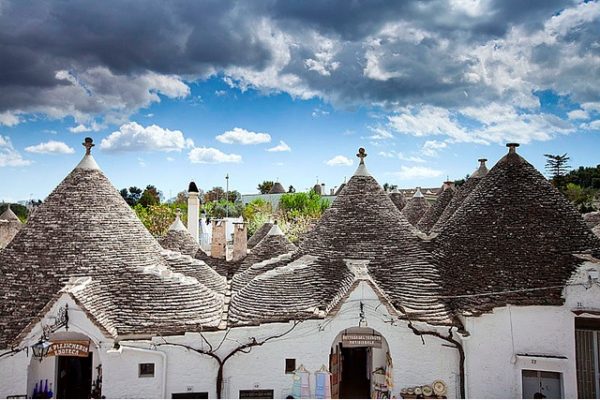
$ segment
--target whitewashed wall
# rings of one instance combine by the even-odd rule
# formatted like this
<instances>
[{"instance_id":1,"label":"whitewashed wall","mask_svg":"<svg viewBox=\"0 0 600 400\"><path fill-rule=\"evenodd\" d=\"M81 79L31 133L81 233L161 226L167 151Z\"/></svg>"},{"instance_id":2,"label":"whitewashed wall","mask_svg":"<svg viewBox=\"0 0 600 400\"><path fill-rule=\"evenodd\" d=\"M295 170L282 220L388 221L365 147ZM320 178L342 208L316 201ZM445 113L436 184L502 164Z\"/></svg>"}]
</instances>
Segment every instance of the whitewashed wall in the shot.
<instances>
[{"instance_id":1,"label":"whitewashed wall","mask_svg":"<svg viewBox=\"0 0 600 400\"><path fill-rule=\"evenodd\" d=\"M588 282L588 269L598 270L598 265L588 263L580 268L564 291L566 301L564 306L530 306L526 307L514 306L496 308L493 313L466 319L465 328L472 335L464 341L466 357L467 396L473 398L522 398L522 369L560 372L562 376L563 396L567 398L577 398L575 346L575 315L572 310L581 309L600 309L600 288L597 283ZM564 356L565 360L540 357L517 356L517 354Z\"/></svg>"},{"instance_id":2,"label":"whitewashed wall","mask_svg":"<svg viewBox=\"0 0 600 400\"><path fill-rule=\"evenodd\" d=\"M27 389L27 372L29 361L26 352L21 352L14 355L0 359L0 398L5 398L9 396L24 395L28 394ZM1 354L8 350L0 350L0 354ZM32 396L30 392L28 396Z\"/></svg>"},{"instance_id":3,"label":"whitewashed wall","mask_svg":"<svg viewBox=\"0 0 600 400\"><path fill-rule=\"evenodd\" d=\"M424 337L425 343L401 322L394 325L384 322L390 319L384 306L374 310L381 302L367 284L359 284L333 319L306 321L300 324L288 335L254 348L248 354L238 353L225 364L223 397L237 398L240 390L273 389L275 397L284 397L291 392L292 375L285 373L285 358L295 358L297 366L303 365L312 373L324 365L328 368L330 349L337 335L343 330L358 326L361 299L365 304L366 319L369 327L382 334L389 344L394 365L394 394L398 396L401 387L429 384L438 379L442 379L449 385L449 397L455 397L457 391L458 355L457 350L445 346L446 342L434 337ZM146 397L160 397L161 389L158 385L162 360L157 355L128 353L125 349L120 356L112 358L106 368L104 386L107 396L133 397L142 395ZM208 392L211 399L215 397L215 384L217 363L208 357L170 346L154 347L167 355L167 398L173 393L190 391ZM292 324L269 324L264 326L233 329L217 353L223 357L240 343L247 343L252 336L260 340L289 329ZM144 382L134 377L139 362L155 362L157 367L157 378L152 382ZM198 334L167 338L168 342L185 344L198 348L206 347ZM216 347L221 342L224 332L205 333L206 339ZM154 349L149 342L132 341L127 345ZM314 396L314 375L311 375L311 389ZM110 387L119 387L118 391L111 391ZM109 368L115 372L107 376Z\"/></svg>"},{"instance_id":4,"label":"whitewashed wall","mask_svg":"<svg viewBox=\"0 0 600 400\"><path fill-rule=\"evenodd\" d=\"M397 397L402 387L429 384L438 379L444 380L449 385L449 396L454 397L457 391L458 355L455 349L444 346L445 342L437 338L425 337L425 344L407 328L405 322L387 323L390 319L384 306L377 307L381 303L368 284L361 283L353 292L335 316L325 320L306 321L300 324L288 335L254 348L248 354L238 353L225 364L223 397L237 398L240 390L273 389L276 397L285 397L291 390L292 376L285 373L285 358L295 358L298 367L302 363L311 373L329 364L330 349L337 335L344 330L358 326L361 300L365 305L366 319L368 326L383 335L389 346L394 365L394 393ZM173 393L190 392L208 392L211 399L216 397L217 362L211 358L176 346L157 346L163 339L156 338L152 341L121 341L121 347L115 351L111 339L106 339L66 295L53 308L52 313L65 302L69 302L71 319L70 332L78 332L90 336L98 348L98 361L103 367L103 395L109 398L170 398ZM30 393L36 380L52 376L55 360L31 361L21 354L0 361L0 396ZM217 353L223 357L240 343L247 343L252 336L261 339L288 330L292 324L282 324L232 329ZM197 348L207 348L199 334L188 334L183 336L165 338L168 342L185 344ZM155 377L138 377L139 363L155 363ZM216 347L221 341L225 332L206 333L206 338ZM39 338L40 331L37 327L28 337L29 346ZM314 375L311 375L311 389L314 396ZM26 388L28 371L30 387Z\"/></svg>"},{"instance_id":5,"label":"whitewashed wall","mask_svg":"<svg viewBox=\"0 0 600 400\"><path fill-rule=\"evenodd\" d=\"M358 326L361 300L365 305L367 326L383 335L389 346L394 365L394 396L404 387L428 384L439 378L448 384L450 398L458 395L458 352L441 339L424 336L425 345L403 322L389 323L390 317L369 285L361 283L332 318L302 322L289 335L252 349L249 354L238 354L230 359L224 369L224 397L237 397L240 390L273 389L275 396L286 397L292 385L291 375L285 373L285 358L293 358L312 372L329 363L330 349L337 335L344 330ZM588 269L598 267L587 263L576 275L573 284L565 289L566 305L556 307L502 307L480 317L466 319L465 326L471 335L464 340L466 356L467 391L468 397L521 397L521 369L557 371L563 374L564 397L576 397L576 383L573 309L600 309L600 288L597 283L587 284ZM157 398L187 391L208 392L211 399L215 397L217 362L211 358L174 346L155 346L162 341L156 337L153 344L149 341L121 341L122 345L118 351L112 350L112 340L105 338L66 294L55 305L48 315L55 315L58 308L68 301L70 309L70 332L85 334L99 347L97 361L103 364L103 394L109 397L134 398ZM49 359L40 364L36 359L32 361L23 352L0 360L0 396L30 393L35 382L50 375L53 362ZM252 336L260 340L290 328L291 324L270 324L261 326L233 329L217 353L223 357L239 343L246 343ZM197 348L206 347L198 333L166 338L169 342L185 344ZM155 363L155 377L138 377L138 365L145 362ZM516 356L516 354L537 354L565 356L567 360L555 360ZM207 339L216 347L226 332L205 333ZM41 332L38 325L24 342L30 345L36 342ZM162 383L166 359L166 386ZM129 348L135 346L148 351L140 351ZM312 389L314 395L314 375L312 375Z\"/></svg>"},{"instance_id":6,"label":"whitewashed wall","mask_svg":"<svg viewBox=\"0 0 600 400\"><path fill-rule=\"evenodd\" d=\"M42 380L48 379L49 387L52 383L52 390L56 391L56 357L47 357L41 362L33 357L31 346L40 340L42 333L42 325L38 323L21 343L21 348L29 348L28 352L24 350L13 356L0 359L0 399L12 395L26 395L31 398L35 384ZM71 339L78 340L86 338L90 339L90 350L93 354L93 362L92 379L96 380L97 374L96 367L104 361L106 350L113 346L112 340L106 338L100 330L88 319L86 315L68 294L63 294L55 303L48 312L43 320L44 325L52 325L60 307L69 304L69 327L68 331L63 327L52 335L50 339Z\"/></svg>"}]
</instances>

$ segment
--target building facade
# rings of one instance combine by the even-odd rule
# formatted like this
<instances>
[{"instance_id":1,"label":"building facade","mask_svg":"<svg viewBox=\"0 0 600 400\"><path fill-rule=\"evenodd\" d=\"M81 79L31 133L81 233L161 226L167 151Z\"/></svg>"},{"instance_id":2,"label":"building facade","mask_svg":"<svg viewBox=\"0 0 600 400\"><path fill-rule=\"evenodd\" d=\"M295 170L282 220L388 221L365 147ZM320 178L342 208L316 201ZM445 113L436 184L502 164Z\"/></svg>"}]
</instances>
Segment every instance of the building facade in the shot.
<instances>
[{"instance_id":1,"label":"building facade","mask_svg":"<svg viewBox=\"0 0 600 400\"><path fill-rule=\"evenodd\" d=\"M47 396L50 390L55 398L99 396L126 398L242 398L449 397L495 398L500 397L599 397L600 242L569 203L510 145L509 152L487 173L456 189L440 216L452 205L455 209L442 225L427 214L428 235L409 223L365 167L365 151L359 151L360 165L312 232L295 248L273 223L245 255L229 261L206 254L178 219L160 244L143 227L88 153L49 197L0 256L0 396Z\"/></svg>"}]
</instances>

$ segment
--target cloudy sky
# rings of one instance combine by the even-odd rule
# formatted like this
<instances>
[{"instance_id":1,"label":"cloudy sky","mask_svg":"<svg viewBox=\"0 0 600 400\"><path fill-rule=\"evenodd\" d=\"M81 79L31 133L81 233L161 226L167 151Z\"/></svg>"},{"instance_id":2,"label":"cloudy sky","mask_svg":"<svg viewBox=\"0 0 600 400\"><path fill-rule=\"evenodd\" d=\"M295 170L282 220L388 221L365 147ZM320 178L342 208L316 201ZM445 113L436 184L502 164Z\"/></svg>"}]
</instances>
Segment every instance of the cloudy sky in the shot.
<instances>
[{"instance_id":1,"label":"cloudy sky","mask_svg":"<svg viewBox=\"0 0 600 400\"><path fill-rule=\"evenodd\" d=\"M250 194L263 179L277 179L302 191L318 179L333 188L354 172L358 146L366 147L368 168L379 181L408 186L438 186L447 177L458 179L476 168L476 158L487 157L492 164L505 153L505 142L521 142L520 153L541 170L545 153L569 153L574 166L600 163L600 1L451 0L422 2L261 0L249 2L129 1L0 1L0 201L45 197L81 159L83 138L90 135L95 141L94 156L116 187L157 185L168 197L185 188L192 177L204 189L223 184L229 172L231 187Z\"/></svg>"}]
</instances>

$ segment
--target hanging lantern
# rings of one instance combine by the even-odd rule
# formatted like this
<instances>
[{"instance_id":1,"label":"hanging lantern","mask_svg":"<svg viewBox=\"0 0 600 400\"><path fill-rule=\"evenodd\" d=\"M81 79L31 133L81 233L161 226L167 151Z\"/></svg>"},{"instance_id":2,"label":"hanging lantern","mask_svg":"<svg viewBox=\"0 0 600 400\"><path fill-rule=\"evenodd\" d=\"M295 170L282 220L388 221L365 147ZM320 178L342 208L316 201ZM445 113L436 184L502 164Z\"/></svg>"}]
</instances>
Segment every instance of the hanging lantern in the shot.
<instances>
[{"instance_id":1,"label":"hanging lantern","mask_svg":"<svg viewBox=\"0 0 600 400\"><path fill-rule=\"evenodd\" d=\"M43 338L41 340L32 346L33 356L39 358L40 362L44 357L46 357L51 346L51 343L47 340Z\"/></svg>"}]
</instances>

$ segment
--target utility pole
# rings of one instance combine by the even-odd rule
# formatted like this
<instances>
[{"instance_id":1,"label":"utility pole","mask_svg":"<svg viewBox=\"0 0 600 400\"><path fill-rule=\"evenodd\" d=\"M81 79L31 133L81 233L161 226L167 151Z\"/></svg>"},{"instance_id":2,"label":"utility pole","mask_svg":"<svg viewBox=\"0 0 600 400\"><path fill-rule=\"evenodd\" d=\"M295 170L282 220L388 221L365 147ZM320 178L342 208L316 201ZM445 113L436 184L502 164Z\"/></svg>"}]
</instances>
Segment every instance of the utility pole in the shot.
<instances>
[{"instance_id":1,"label":"utility pole","mask_svg":"<svg viewBox=\"0 0 600 400\"><path fill-rule=\"evenodd\" d=\"M225 179L226 177L226 216L228 219L229 215L229 208L228 204L229 200L229 176L227 172Z\"/></svg>"}]
</instances>

